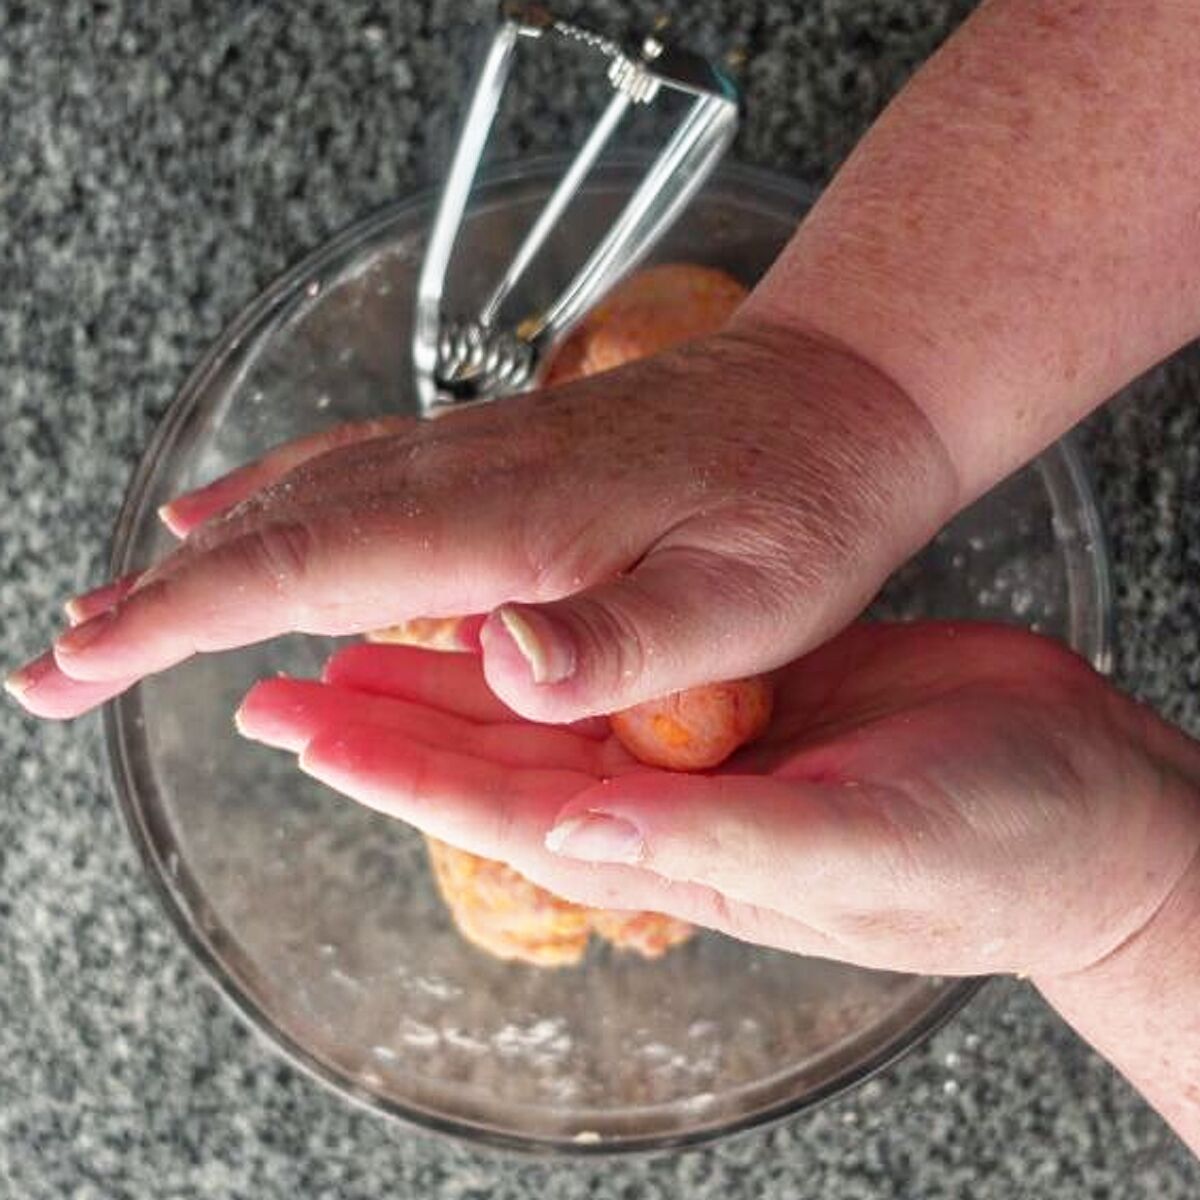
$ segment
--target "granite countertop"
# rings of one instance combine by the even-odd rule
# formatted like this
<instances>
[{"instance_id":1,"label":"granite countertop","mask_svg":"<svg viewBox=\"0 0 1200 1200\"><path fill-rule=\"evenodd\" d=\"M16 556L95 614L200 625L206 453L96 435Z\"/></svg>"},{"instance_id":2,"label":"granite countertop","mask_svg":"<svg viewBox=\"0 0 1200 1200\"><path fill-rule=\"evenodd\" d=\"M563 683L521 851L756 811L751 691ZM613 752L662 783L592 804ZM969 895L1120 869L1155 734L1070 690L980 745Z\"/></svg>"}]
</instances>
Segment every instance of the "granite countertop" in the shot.
<instances>
[{"instance_id":1,"label":"granite countertop","mask_svg":"<svg viewBox=\"0 0 1200 1200\"><path fill-rule=\"evenodd\" d=\"M1200 1171L1147 1107L1022 984L995 983L931 1042L857 1092L813 1114L708 1150L654 1160L578 1165L501 1160L396 1128L350 1108L275 1057L219 1001L174 935L142 876L109 794L97 719L43 727L0 705L0 1196L43 1198L325 1197L592 1198L690 1196L986 1198L1147 1196L1170 1200L1200 1193ZM255 5L245 0L67 0L41 5L0 5L0 484L0 612L8 664L36 649L57 625L59 601L103 577L108 534L135 461L188 369L229 318L273 276L352 219L436 176L445 165L472 43L471 4L446 0ZM736 55L749 100L738 156L820 185L905 77L973 6L966 0L705 0L624 5L608 0L589 7L607 21L674 8L691 42ZM1092 419L1084 436L1098 483L1115 566L1120 682L1200 734L1200 353L1189 350ZM531 102L517 105L505 136L509 153L553 149L574 135L584 86L556 81L562 112Z\"/></svg>"}]
</instances>

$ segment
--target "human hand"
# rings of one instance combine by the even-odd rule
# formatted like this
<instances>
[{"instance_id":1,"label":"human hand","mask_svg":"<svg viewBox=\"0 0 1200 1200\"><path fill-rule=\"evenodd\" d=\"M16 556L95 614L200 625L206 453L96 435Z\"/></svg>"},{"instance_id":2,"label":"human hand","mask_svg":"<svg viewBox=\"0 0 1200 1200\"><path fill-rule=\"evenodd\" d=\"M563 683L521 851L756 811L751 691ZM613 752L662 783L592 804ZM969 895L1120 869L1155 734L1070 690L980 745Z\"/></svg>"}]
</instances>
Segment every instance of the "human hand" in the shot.
<instances>
[{"instance_id":1,"label":"human hand","mask_svg":"<svg viewBox=\"0 0 1200 1200\"><path fill-rule=\"evenodd\" d=\"M261 682L249 694L237 718L243 734L299 754L301 768L354 798L478 855L508 862L532 881L580 904L661 912L762 944L884 968L944 974L1006 972L1060 978L1098 963L1150 921L1200 848L1200 812L1195 803L1195 748L1147 712L1110 689L1086 664L1051 642L1003 627L959 624L859 625L777 674L775 714L767 734L709 776L653 771L635 762L599 720L564 729L523 721L490 694L476 658L390 646L355 645L333 656L323 682L278 679Z\"/></svg>"},{"instance_id":2,"label":"human hand","mask_svg":"<svg viewBox=\"0 0 1200 1200\"><path fill-rule=\"evenodd\" d=\"M309 438L171 504L164 515L185 543L151 571L74 602L73 616L86 618L9 682L19 701L39 716L70 717L196 652L231 648L290 631L353 634L417 617L473 613L487 682L515 711L539 720L562 721L616 709L698 683L770 670L823 640L857 614L889 572L929 537L957 505L953 473L921 412L872 368L828 344L744 322L679 350L601 376L424 422L395 419Z\"/></svg>"}]
</instances>

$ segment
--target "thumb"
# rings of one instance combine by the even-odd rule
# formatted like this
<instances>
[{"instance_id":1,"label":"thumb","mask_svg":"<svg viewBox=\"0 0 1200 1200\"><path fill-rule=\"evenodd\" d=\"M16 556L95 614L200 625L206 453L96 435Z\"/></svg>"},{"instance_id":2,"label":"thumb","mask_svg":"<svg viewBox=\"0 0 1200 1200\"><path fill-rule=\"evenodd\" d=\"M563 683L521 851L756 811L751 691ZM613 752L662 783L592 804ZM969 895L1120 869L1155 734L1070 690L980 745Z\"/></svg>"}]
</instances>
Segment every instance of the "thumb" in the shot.
<instances>
[{"instance_id":1,"label":"thumb","mask_svg":"<svg viewBox=\"0 0 1200 1200\"><path fill-rule=\"evenodd\" d=\"M484 670L489 685L504 702L527 718L552 723L621 709L647 699L694 685L767 669L783 633L784 616L766 603L771 588L760 572L711 552L674 548L654 550L629 572L569 596L542 604L507 604L489 616L481 632Z\"/></svg>"},{"instance_id":2,"label":"thumb","mask_svg":"<svg viewBox=\"0 0 1200 1200\"><path fill-rule=\"evenodd\" d=\"M727 774L700 776L637 772L611 779L574 797L559 813L545 839L547 848L560 856L593 863L611 862L635 865L673 882L706 885L730 901L764 907L790 916L800 906L807 921L818 927L838 924L838 914L894 904L898 882L907 870L905 850L909 837L919 838L929 820L907 797L894 789L852 781L818 782Z\"/></svg>"},{"instance_id":3,"label":"thumb","mask_svg":"<svg viewBox=\"0 0 1200 1200\"><path fill-rule=\"evenodd\" d=\"M875 573L818 571L804 586L783 563L765 566L753 559L706 549L672 546L653 550L630 571L566 597L540 604L505 604L490 615L480 631L484 670L489 687L511 708L528 719L556 723L617 711L650 699L698 685L769 671L790 660L801 649L826 639L868 602L880 580Z\"/></svg>"},{"instance_id":4,"label":"thumb","mask_svg":"<svg viewBox=\"0 0 1200 1200\"><path fill-rule=\"evenodd\" d=\"M578 795L560 811L545 838L545 848L557 857L592 864L625 864L686 892L698 887L719 900L714 909L719 919L691 916L741 937L881 969L940 974L972 973L1011 969L1014 943L999 935L980 939L981 933L997 921L972 900L972 881L958 878L945 861L938 870L925 853L937 838L934 817L897 788L850 781L820 782L738 775L693 776L640 772L621 776Z\"/></svg>"}]
</instances>

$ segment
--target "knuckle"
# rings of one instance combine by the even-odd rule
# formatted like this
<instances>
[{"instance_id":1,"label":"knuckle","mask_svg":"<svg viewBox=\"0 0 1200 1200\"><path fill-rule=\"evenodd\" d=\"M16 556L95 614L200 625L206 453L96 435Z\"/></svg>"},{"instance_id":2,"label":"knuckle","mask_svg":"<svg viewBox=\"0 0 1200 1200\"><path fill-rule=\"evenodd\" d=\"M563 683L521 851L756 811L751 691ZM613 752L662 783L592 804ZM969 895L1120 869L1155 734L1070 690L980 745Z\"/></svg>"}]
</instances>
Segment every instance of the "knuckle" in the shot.
<instances>
[{"instance_id":1,"label":"knuckle","mask_svg":"<svg viewBox=\"0 0 1200 1200\"><path fill-rule=\"evenodd\" d=\"M647 659L655 651L647 643L641 624L628 605L610 598L603 601L586 599L576 605L576 635L582 643L579 647L585 670L591 675L593 684L618 694L641 678L646 669Z\"/></svg>"},{"instance_id":2,"label":"knuckle","mask_svg":"<svg viewBox=\"0 0 1200 1200\"><path fill-rule=\"evenodd\" d=\"M139 612L156 622L179 608L180 578L186 576L186 563L174 570L170 569L171 564L169 560L148 576L135 589L126 602L126 608L136 607Z\"/></svg>"},{"instance_id":3,"label":"knuckle","mask_svg":"<svg viewBox=\"0 0 1200 1200\"><path fill-rule=\"evenodd\" d=\"M891 953L905 953L911 946L924 946L929 950L955 942L962 932L953 916L941 913L926 905L912 907L882 905L876 908L864 907L847 907L828 915L824 931L844 945Z\"/></svg>"},{"instance_id":4,"label":"knuckle","mask_svg":"<svg viewBox=\"0 0 1200 1200\"><path fill-rule=\"evenodd\" d=\"M691 521L661 546L701 584L705 592L726 602L727 606L753 611L758 619L768 619L774 624L792 625L805 609L797 603L798 596L821 597L844 570L853 550L838 527L787 505L760 500L732 505L702 521Z\"/></svg>"},{"instance_id":5,"label":"knuckle","mask_svg":"<svg viewBox=\"0 0 1200 1200\"><path fill-rule=\"evenodd\" d=\"M734 911L734 906L726 895L718 887L701 885L702 889L698 897L700 908L701 923L707 927L719 930L727 930L737 927L739 914Z\"/></svg>"},{"instance_id":6,"label":"knuckle","mask_svg":"<svg viewBox=\"0 0 1200 1200\"><path fill-rule=\"evenodd\" d=\"M605 569L604 536L597 520L589 520L585 525L563 528L564 509L560 508L556 518L524 521L519 527L515 541L517 568L530 599L541 602L554 600L573 593L591 583Z\"/></svg>"},{"instance_id":7,"label":"knuckle","mask_svg":"<svg viewBox=\"0 0 1200 1200\"><path fill-rule=\"evenodd\" d=\"M436 774L430 751L419 751L408 758L402 783L396 784L393 798L401 803L407 802L415 806L435 805L437 797ZM438 830L438 835L453 839L455 830Z\"/></svg>"},{"instance_id":8,"label":"knuckle","mask_svg":"<svg viewBox=\"0 0 1200 1200\"><path fill-rule=\"evenodd\" d=\"M414 423L412 418L404 416L386 416L367 419L359 422L343 423L325 432L322 436L325 448L334 449L365 442L378 438L406 433L411 429Z\"/></svg>"},{"instance_id":9,"label":"knuckle","mask_svg":"<svg viewBox=\"0 0 1200 1200\"><path fill-rule=\"evenodd\" d=\"M523 848L520 844L520 830L515 807L509 792L490 788L492 805L490 809L491 823L490 833L493 857L516 856Z\"/></svg>"},{"instance_id":10,"label":"knuckle","mask_svg":"<svg viewBox=\"0 0 1200 1200\"><path fill-rule=\"evenodd\" d=\"M251 577L265 582L276 592L296 592L301 588L309 574L315 557L316 539L312 527L302 521L280 521L252 530L236 543L237 553Z\"/></svg>"}]
</instances>

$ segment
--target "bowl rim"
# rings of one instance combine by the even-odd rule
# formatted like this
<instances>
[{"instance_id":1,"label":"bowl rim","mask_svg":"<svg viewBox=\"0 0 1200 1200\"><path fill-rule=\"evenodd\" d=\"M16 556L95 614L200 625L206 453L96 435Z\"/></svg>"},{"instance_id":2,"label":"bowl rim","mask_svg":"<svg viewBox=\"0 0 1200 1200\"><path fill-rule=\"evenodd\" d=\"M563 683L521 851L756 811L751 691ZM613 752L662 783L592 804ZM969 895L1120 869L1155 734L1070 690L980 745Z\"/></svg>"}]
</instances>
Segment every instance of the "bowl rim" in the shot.
<instances>
[{"instance_id":1,"label":"bowl rim","mask_svg":"<svg viewBox=\"0 0 1200 1200\"><path fill-rule=\"evenodd\" d=\"M103 707L103 724L109 784L155 896L207 981L262 1043L293 1067L352 1104L407 1128L524 1159L598 1159L681 1151L772 1126L851 1091L911 1053L970 1001L990 977L965 977L943 982L942 991L920 1016L890 1036L846 1074L829 1079L804 1095L774 1101L746 1114L714 1124L641 1136L620 1135L589 1144L564 1136L529 1136L413 1107L355 1086L273 1022L224 968L221 959L169 879L135 795L126 748L126 708L141 695L136 685L121 704L110 702ZM155 427L131 477L110 539L109 566L113 578L127 571L133 531L140 525L156 462L175 441L212 376L226 358L300 282L318 274L352 246L363 243L395 221L435 204L439 188L429 185L366 213L298 260L253 297L214 338L187 376ZM1081 519L1093 546L1098 602L1098 666L1111 658L1112 608L1107 549L1095 497L1084 463L1069 438L1056 443L1067 475L1082 503ZM716 169L713 182L738 185L749 196L771 195L800 209L811 204L819 190L771 170L727 160ZM509 160L482 170L471 203L477 207L515 184L560 173L569 157L556 154ZM643 169L650 157L634 150L611 155L595 169L594 180Z\"/></svg>"}]
</instances>

